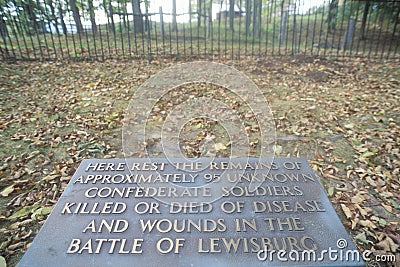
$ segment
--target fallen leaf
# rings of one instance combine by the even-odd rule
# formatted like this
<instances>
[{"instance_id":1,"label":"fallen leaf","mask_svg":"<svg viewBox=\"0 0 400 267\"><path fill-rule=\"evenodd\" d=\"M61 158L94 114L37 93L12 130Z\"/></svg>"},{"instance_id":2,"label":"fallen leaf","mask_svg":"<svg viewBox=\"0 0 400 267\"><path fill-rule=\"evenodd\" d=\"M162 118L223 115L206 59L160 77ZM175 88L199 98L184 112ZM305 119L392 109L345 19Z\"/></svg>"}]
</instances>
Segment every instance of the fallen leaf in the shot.
<instances>
[{"instance_id":1,"label":"fallen leaf","mask_svg":"<svg viewBox=\"0 0 400 267\"><path fill-rule=\"evenodd\" d=\"M390 200L390 201L394 208L399 209L399 205L395 200L391 199Z\"/></svg>"},{"instance_id":2,"label":"fallen leaf","mask_svg":"<svg viewBox=\"0 0 400 267\"><path fill-rule=\"evenodd\" d=\"M369 220L361 220L360 219L359 224L365 227L367 227L373 229L377 228L377 227L374 223Z\"/></svg>"},{"instance_id":3,"label":"fallen leaf","mask_svg":"<svg viewBox=\"0 0 400 267\"><path fill-rule=\"evenodd\" d=\"M361 157L366 159L376 154L373 152L368 151L368 152L363 153L361 156Z\"/></svg>"},{"instance_id":4,"label":"fallen leaf","mask_svg":"<svg viewBox=\"0 0 400 267\"><path fill-rule=\"evenodd\" d=\"M6 261L4 257L0 256L0 267L7 267Z\"/></svg>"},{"instance_id":5,"label":"fallen leaf","mask_svg":"<svg viewBox=\"0 0 400 267\"><path fill-rule=\"evenodd\" d=\"M368 214L367 210L363 208L358 204L355 205L360 212L362 216L367 216Z\"/></svg>"},{"instance_id":6,"label":"fallen leaf","mask_svg":"<svg viewBox=\"0 0 400 267\"><path fill-rule=\"evenodd\" d=\"M5 197L10 196L8 195L14 191L14 185L11 185L3 189L1 193L0 192L1 196Z\"/></svg>"},{"instance_id":7,"label":"fallen leaf","mask_svg":"<svg viewBox=\"0 0 400 267\"><path fill-rule=\"evenodd\" d=\"M351 211L346 205L342 204L341 203L341 207L347 218L350 219L352 217L352 213Z\"/></svg>"},{"instance_id":8,"label":"fallen leaf","mask_svg":"<svg viewBox=\"0 0 400 267\"><path fill-rule=\"evenodd\" d=\"M393 208L392 207L382 203L381 204L388 212L393 213Z\"/></svg>"},{"instance_id":9,"label":"fallen leaf","mask_svg":"<svg viewBox=\"0 0 400 267\"><path fill-rule=\"evenodd\" d=\"M385 240L383 240L376 244L375 246L387 252L390 252L391 251L389 242L386 238Z\"/></svg>"},{"instance_id":10,"label":"fallen leaf","mask_svg":"<svg viewBox=\"0 0 400 267\"><path fill-rule=\"evenodd\" d=\"M37 203L37 204L30 206L26 206L16 212L12 215L6 218L9 220L19 218L26 215L32 211L36 209L40 206L40 203Z\"/></svg>"},{"instance_id":11,"label":"fallen leaf","mask_svg":"<svg viewBox=\"0 0 400 267\"><path fill-rule=\"evenodd\" d=\"M353 129L354 128L354 124L350 123L346 124L344 126L345 129Z\"/></svg>"},{"instance_id":12,"label":"fallen leaf","mask_svg":"<svg viewBox=\"0 0 400 267\"><path fill-rule=\"evenodd\" d=\"M351 202L354 204L358 204L362 202L364 199L362 198L358 195L355 196L354 195L351 199Z\"/></svg>"},{"instance_id":13,"label":"fallen leaf","mask_svg":"<svg viewBox=\"0 0 400 267\"><path fill-rule=\"evenodd\" d=\"M374 215L370 217L370 219L375 221L379 221L380 218L376 216L375 217Z\"/></svg>"},{"instance_id":14,"label":"fallen leaf","mask_svg":"<svg viewBox=\"0 0 400 267\"><path fill-rule=\"evenodd\" d=\"M45 207L40 208L36 210L35 210L31 216L31 219L36 220L38 215L39 216L47 215L52 211L53 207L54 206L47 206Z\"/></svg>"},{"instance_id":15,"label":"fallen leaf","mask_svg":"<svg viewBox=\"0 0 400 267\"><path fill-rule=\"evenodd\" d=\"M275 145L274 144L273 149L276 155L280 155L282 153L283 147L279 145Z\"/></svg>"},{"instance_id":16,"label":"fallen leaf","mask_svg":"<svg viewBox=\"0 0 400 267\"><path fill-rule=\"evenodd\" d=\"M367 184L368 182L371 186L376 187L377 187L377 185L374 180L371 180L373 179L369 176L367 176L366 178Z\"/></svg>"},{"instance_id":17,"label":"fallen leaf","mask_svg":"<svg viewBox=\"0 0 400 267\"><path fill-rule=\"evenodd\" d=\"M334 194L335 188L332 186L331 185L328 189L328 194L329 196L333 196Z\"/></svg>"},{"instance_id":18,"label":"fallen leaf","mask_svg":"<svg viewBox=\"0 0 400 267\"><path fill-rule=\"evenodd\" d=\"M216 143L214 147L217 152L220 151L226 150L228 148L222 143Z\"/></svg>"},{"instance_id":19,"label":"fallen leaf","mask_svg":"<svg viewBox=\"0 0 400 267\"><path fill-rule=\"evenodd\" d=\"M351 220L352 224L351 225L351 229L355 229L355 228L357 225L359 221L359 218L355 217L357 218L355 218Z\"/></svg>"},{"instance_id":20,"label":"fallen leaf","mask_svg":"<svg viewBox=\"0 0 400 267\"><path fill-rule=\"evenodd\" d=\"M387 238L383 240L376 244L376 248L377 247L384 250L386 252L388 252L395 253L396 251L399 247L399 245L395 244L393 240L389 237L385 237Z\"/></svg>"},{"instance_id":21,"label":"fallen leaf","mask_svg":"<svg viewBox=\"0 0 400 267\"><path fill-rule=\"evenodd\" d=\"M385 219L381 218L379 220L379 225L383 227L385 227L387 223Z\"/></svg>"},{"instance_id":22,"label":"fallen leaf","mask_svg":"<svg viewBox=\"0 0 400 267\"><path fill-rule=\"evenodd\" d=\"M392 238L387 237L388 240L390 245L391 251L391 252L395 253L399 248L400 246L395 243Z\"/></svg>"},{"instance_id":23,"label":"fallen leaf","mask_svg":"<svg viewBox=\"0 0 400 267\"><path fill-rule=\"evenodd\" d=\"M363 232L355 236L355 239L363 243L368 244L373 244L373 242L367 239L365 233Z\"/></svg>"}]
</instances>

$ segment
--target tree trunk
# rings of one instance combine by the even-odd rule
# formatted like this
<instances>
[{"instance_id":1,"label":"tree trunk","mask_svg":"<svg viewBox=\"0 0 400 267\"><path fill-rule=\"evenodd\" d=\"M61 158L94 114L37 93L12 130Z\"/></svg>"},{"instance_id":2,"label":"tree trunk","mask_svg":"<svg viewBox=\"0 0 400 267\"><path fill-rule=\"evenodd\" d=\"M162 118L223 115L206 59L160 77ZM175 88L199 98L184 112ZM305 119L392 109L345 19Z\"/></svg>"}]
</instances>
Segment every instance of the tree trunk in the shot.
<instances>
[{"instance_id":1,"label":"tree trunk","mask_svg":"<svg viewBox=\"0 0 400 267\"><path fill-rule=\"evenodd\" d=\"M111 22L109 26L110 31L114 34L115 34L115 24L113 14L114 16L113 8L111 2L111 0L108 5L109 13L109 15Z\"/></svg>"},{"instance_id":2,"label":"tree trunk","mask_svg":"<svg viewBox=\"0 0 400 267\"><path fill-rule=\"evenodd\" d=\"M33 28L35 33L39 33L39 26L37 22L37 18L35 13L34 11L35 7L35 3L31 0L29 1L28 1L23 4L24 8L25 11L27 12L28 24L32 23L33 24ZM28 31L29 33L29 29L28 27ZM29 34L31 34L30 32Z\"/></svg>"},{"instance_id":3,"label":"tree trunk","mask_svg":"<svg viewBox=\"0 0 400 267\"><path fill-rule=\"evenodd\" d=\"M145 19L145 30L147 33L148 39L149 39L151 27L149 17L148 9L148 5L146 5L145 16L144 15Z\"/></svg>"},{"instance_id":4,"label":"tree trunk","mask_svg":"<svg viewBox=\"0 0 400 267\"><path fill-rule=\"evenodd\" d=\"M73 18L75 22L78 34L83 32L83 26L81 22L80 17L79 10L76 4L76 0L69 0L69 4L71 8L71 10L73 14Z\"/></svg>"},{"instance_id":5,"label":"tree trunk","mask_svg":"<svg viewBox=\"0 0 400 267\"><path fill-rule=\"evenodd\" d=\"M131 0L132 7L134 19L133 18L134 26L134 32L137 33L143 33L143 17L141 11L140 4L140 0Z\"/></svg>"},{"instance_id":6,"label":"tree trunk","mask_svg":"<svg viewBox=\"0 0 400 267\"><path fill-rule=\"evenodd\" d=\"M259 0L252 0L254 1L253 6L253 35L257 35L259 31L260 17L260 12L261 6L259 2Z\"/></svg>"},{"instance_id":7,"label":"tree trunk","mask_svg":"<svg viewBox=\"0 0 400 267\"><path fill-rule=\"evenodd\" d=\"M275 11L276 7L275 1L274 1L268 5L269 13L266 15L269 16L268 18L268 22L269 24L272 20L272 16Z\"/></svg>"},{"instance_id":8,"label":"tree trunk","mask_svg":"<svg viewBox=\"0 0 400 267\"><path fill-rule=\"evenodd\" d=\"M103 0L102 1L102 5L107 18L107 24L108 30L114 33L113 28L112 21L112 17L111 19L113 13L112 8L111 1Z\"/></svg>"},{"instance_id":9,"label":"tree trunk","mask_svg":"<svg viewBox=\"0 0 400 267\"><path fill-rule=\"evenodd\" d=\"M201 14L202 0L198 0L197 3L197 11L198 23L197 27L200 28L201 26Z\"/></svg>"},{"instance_id":10,"label":"tree trunk","mask_svg":"<svg viewBox=\"0 0 400 267\"><path fill-rule=\"evenodd\" d=\"M0 19L0 33L3 40L5 40L7 35L8 35L8 33L6 23L4 19L3 20L3 16L1 16Z\"/></svg>"},{"instance_id":11,"label":"tree trunk","mask_svg":"<svg viewBox=\"0 0 400 267\"><path fill-rule=\"evenodd\" d=\"M206 0L202 0L203 2L202 4L203 10L202 12L204 21L203 21L205 29L206 31L207 29L207 7Z\"/></svg>"},{"instance_id":12,"label":"tree trunk","mask_svg":"<svg viewBox=\"0 0 400 267\"><path fill-rule=\"evenodd\" d=\"M162 6L159 6L160 23L161 25L160 24L161 30L161 39L164 40L165 36L165 31L164 27L163 14Z\"/></svg>"},{"instance_id":13,"label":"tree trunk","mask_svg":"<svg viewBox=\"0 0 400 267\"><path fill-rule=\"evenodd\" d=\"M49 7L50 8L51 18L49 22L49 27L51 27L50 25L50 21L53 22L56 28L57 35L58 34L60 34L58 26L59 24L58 22L55 8L53 4L53 1L49 0L47 0L46 3Z\"/></svg>"},{"instance_id":14,"label":"tree trunk","mask_svg":"<svg viewBox=\"0 0 400 267\"><path fill-rule=\"evenodd\" d=\"M231 31L234 32L234 24L235 12L234 10L235 2L234 0L230 0L229 3L229 26Z\"/></svg>"},{"instance_id":15,"label":"tree trunk","mask_svg":"<svg viewBox=\"0 0 400 267\"><path fill-rule=\"evenodd\" d=\"M286 36L287 15L287 11L286 6L284 0L282 0L281 5L281 18L280 29L278 38L279 46L282 44Z\"/></svg>"},{"instance_id":16,"label":"tree trunk","mask_svg":"<svg viewBox=\"0 0 400 267\"><path fill-rule=\"evenodd\" d=\"M63 34L66 35L67 33L67 27L64 20L64 15L63 10L61 4L61 2L59 2L58 5L58 12L60 19L61 26L63 31Z\"/></svg>"},{"instance_id":17,"label":"tree trunk","mask_svg":"<svg viewBox=\"0 0 400 267\"><path fill-rule=\"evenodd\" d=\"M251 0L246 0L246 11L245 28L245 34L248 35L250 34L251 15L252 11L251 10Z\"/></svg>"},{"instance_id":18,"label":"tree trunk","mask_svg":"<svg viewBox=\"0 0 400 267\"><path fill-rule=\"evenodd\" d=\"M361 24L360 33L360 38L361 40L365 40L365 29L368 15L370 6L370 2L369 1L365 1L363 13Z\"/></svg>"},{"instance_id":19,"label":"tree trunk","mask_svg":"<svg viewBox=\"0 0 400 267\"><path fill-rule=\"evenodd\" d=\"M176 11L177 13L176 8L176 0L172 0L172 31L173 31L177 32L178 28L177 27L177 18Z\"/></svg>"},{"instance_id":20,"label":"tree trunk","mask_svg":"<svg viewBox=\"0 0 400 267\"><path fill-rule=\"evenodd\" d=\"M95 13L94 9L93 0L88 0L88 9L90 17L90 20L92 28L92 31L95 35L97 32L97 27L95 17Z\"/></svg>"},{"instance_id":21,"label":"tree trunk","mask_svg":"<svg viewBox=\"0 0 400 267\"><path fill-rule=\"evenodd\" d=\"M208 34L209 38L211 36L212 24L212 1L210 1L208 11Z\"/></svg>"},{"instance_id":22,"label":"tree trunk","mask_svg":"<svg viewBox=\"0 0 400 267\"><path fill-rule=\"evenodd\" d=\"M25 35L24 34L23 28L21 26L15 19L14 17L10 22L12 23L10 24L14 26L10 27L12 28L12 31L15 36L17 36L17 34L21 36ZM7 28L6 31L7 29L6 33L9 34L9 32Z\"/></svg>"},{"instance_id":23,"label":"tree trunk","mask_svg":"<svg viewBox=\"0 0 400 267\"><path fill-rule=\"evenodd\" d=\"M399 23L400 8L400 4L398 7L398 9L395 16L395 20L393 28L392 38L396 37L395 36L397 26Z\"/></svg>"},{"instance_id":24,"label":"tree trunk","mask_svg":"<svg viewBox=\"0 0 400 267\"><path fill-rule=\"evenodd\" d=\"M123 4L122 7L123 17L122 15L124 29L127 29L128 28L127 19L128 15L126 14L128 13L126 5Z\"/></svg>"},{"instance_id":25,"label":"tree trunk","mask_svg":"<svg viewBox=\"0 0 400 267\"><path fill-rule=\"evenodd\" d=\"M336 27L336 21L338 5L338 0L331 0L329 7L329 10L327 19L328 29L328 33L331 33L333 29L334 31Z\"/></svg>"}]
</instances>

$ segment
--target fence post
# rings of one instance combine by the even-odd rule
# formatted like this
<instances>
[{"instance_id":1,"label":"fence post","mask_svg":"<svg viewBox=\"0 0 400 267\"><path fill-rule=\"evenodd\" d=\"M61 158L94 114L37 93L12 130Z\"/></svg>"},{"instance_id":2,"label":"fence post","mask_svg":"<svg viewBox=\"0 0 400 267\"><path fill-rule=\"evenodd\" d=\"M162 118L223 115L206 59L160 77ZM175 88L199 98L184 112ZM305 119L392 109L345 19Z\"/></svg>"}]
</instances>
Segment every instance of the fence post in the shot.
<instances>
[{"instance_id":1,"label":"fence post","mask_svg":"<svg viewBox=\"0 0 400 267\"><path fill-rule=\"evenodd\" d=\"M146 33L147 51L147 60L150 62L152 58L151 57L151 48L150 31L150 27L151 27L150 23L148 10L148 6L146 4L145 22L146 20L146 29L147 35Z\"/></svg>"},{"instance_id":2,"label":"fence post","mask_svg":"<svg viewBox=\"0 0 400 267\"><path fill-rule=\"evenodd\" d=\"M163 41L164 39L165 33L164 28L163 17L163 13L162 6L159 6L160 21L161 27L161 37Z\"/></svg>"},{"instance_id":3,"label":"fence post","mask_svg":"<svg viewBox=\"0 0 400 267\"><path fill-rule=\"evenodd\" d=\"M111 21L111 26L109 27L114 35L115 35L115 27L114 16L113 18L114 14L113 8L111 2L110 1L108 8L109 8L109 12Z\"/></svg>"},{"instance_id":4,"label":"fence post","mask_svg":"<svg viewBox=\"0 0 400 267\"><path fill-rule=\"evenodd\" d=\"M287 11L283 11L281 17L281 22L279 34L279 48L284 40L286 33L287 16Z\"/></svg>"},{"instance_id":5,"label":"fence post","mask_svg":"<svg viewBox=\"0 0 400 267\"><path fill-rule=\"evenodd\" d=\"M352 42L354 34L356 22L356 19L350 19L348 25L345 35L345 37L343 45L343 50L346 50L351 47Z\"/></svg>"},{"instance_id":6,"label":"fence post","mask_svg":"<svg viewBox=\"0 0 400 267\"><path fill-rule=\"evenodd\" d=\"M176 4L176 0L173 0L172 7L172 31L178 32L176 31L178 31L177 22L177 17Z\"/></svg>"},{"instance_id":7,"label":"fence post","mask_svg":"<svg viewBox=\"0 0 400 267\"><path fill-rule=\"evenodd\" d=\"M297 44L296 37L297 39L297 34L296 29L297 31L296 25L297 27L296 22L297 24L296 15L297 11L296 2L294 4L293 21L293 25L292 42L292 54L293 56L296 52L297 50L296 46Z\"/></svg>"}]
</instances>

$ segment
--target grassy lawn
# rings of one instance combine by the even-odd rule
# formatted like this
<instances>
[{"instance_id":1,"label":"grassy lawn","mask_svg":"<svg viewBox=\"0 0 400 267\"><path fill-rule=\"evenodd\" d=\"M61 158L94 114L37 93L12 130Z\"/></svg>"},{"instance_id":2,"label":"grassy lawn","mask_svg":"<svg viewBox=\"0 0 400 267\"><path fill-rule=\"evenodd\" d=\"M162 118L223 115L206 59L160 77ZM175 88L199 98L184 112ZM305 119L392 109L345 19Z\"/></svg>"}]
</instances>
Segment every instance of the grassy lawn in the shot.
<instances>
[{"instance_id":1,"label":"grassy lawn","mask_svg":"<svg viewBox=\"0 0 400 267\"><path fill-rule=\"evenodd\" d=\"M400 147L400 69L398 60L382 62L356 59L330 60L314 57L297 56L293 57L271 57L260 59L248 59L244 57L242 61L221 61L247 74L259 87L267 99L272 110L277 128L279 156L306 156L321 179L331 200L343 223L360 250L373 249L397 255L399 260L400 233L399 228L400 212L399 205ZM95 158L123 157L121 135L121 129L125 111L134 92L152 75L176 62L164 58L150 62L133 60L109 60L102 62L32 62L0 63L0 91L1 96L0 145L0 255L6 259L8 266L15 266L31 242L53 206L57 201L75 170L83 158ZM188 157L199 156L199 144L206 133L214 134L217 142L229 146L226 134L219 126L205 120L194 120L191 125L186 125L184 131L197 133L185 136L183 151ZM194 89L198 95L205 93L218 96L218 89L200 85L194 88L182 88L182 96ZM175 103L172 96L165 96L157 107L160 111ZM231 103L233 96L227 95L219 98ZM217 156L231 156L223 148ZM251 117L243 117L249 125L253 124ZM163 116L155 114L155 118L163 120ZM253 138L258 138L255 131Z\"/></svg>"}]
</instances>

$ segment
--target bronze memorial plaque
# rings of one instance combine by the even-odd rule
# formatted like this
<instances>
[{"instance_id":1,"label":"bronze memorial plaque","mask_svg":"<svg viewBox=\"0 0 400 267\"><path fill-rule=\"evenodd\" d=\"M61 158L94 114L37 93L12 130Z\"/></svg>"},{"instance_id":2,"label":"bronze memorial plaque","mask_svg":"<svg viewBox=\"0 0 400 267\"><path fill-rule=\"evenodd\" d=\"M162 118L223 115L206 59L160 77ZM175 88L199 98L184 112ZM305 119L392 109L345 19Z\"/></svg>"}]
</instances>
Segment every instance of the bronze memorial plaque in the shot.
<instances>
[{"instance_id":1,"label":"bronze memorial plaque","mask_svg":"<svg viewBox=\"0 0 400 267\"><path fill-rule=\"evenodd\" d=\"M20 262L19 266L186 266L364 266L363 260L334 210L320 182L304 158L280 158L270 159L244 158L232 159L228 158L174 159L153 158L149 159L132 159L89 159L82 162L47 220Z\"/></svg>"}]
</instances>

